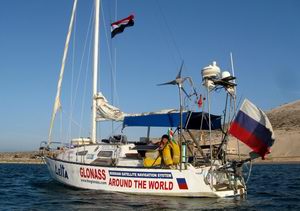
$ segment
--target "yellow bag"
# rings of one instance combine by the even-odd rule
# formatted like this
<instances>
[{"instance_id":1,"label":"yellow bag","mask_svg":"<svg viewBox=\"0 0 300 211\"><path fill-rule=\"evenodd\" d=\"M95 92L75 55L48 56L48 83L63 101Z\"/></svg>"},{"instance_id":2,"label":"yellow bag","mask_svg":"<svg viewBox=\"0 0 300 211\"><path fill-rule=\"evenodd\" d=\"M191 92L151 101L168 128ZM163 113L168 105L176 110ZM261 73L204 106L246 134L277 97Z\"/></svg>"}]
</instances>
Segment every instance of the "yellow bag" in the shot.
<instances>
[{"instance_id":1,"label":"yellow bag","mask_svg":"<svg viewBox=\"0 0 300 211\"><path fill-rule=\"evenodd\" d=\"M145 157L148 158L156 159L159 155L159 151L155 150L150 150L152 151L148 151L145 153Z\"/></svg>"},{"instance_id":2,"label":"yellow bag","mask_svg":"<svg viewBox=\"0 0 300 211\"><path fill-rule=\"evenodd\" d=\"M180 160L180 148L178 144L176 143L178 142L174 143L173 144L172 140L170 145L173 153L173 164L179 164Z\"/></svg>"},{"instance_id":3,"label":"yellow bag","mask_svg":"<svg viewBox=\"0 0 300 211\"><path fill-rule=\"evenodd\" d=\"M172 156L171 155L171 149L169 144L167 144L164 148L162 153L163 155L163 160L165 165L168 166L173 164Z\"/></svg>"}]
</instances>

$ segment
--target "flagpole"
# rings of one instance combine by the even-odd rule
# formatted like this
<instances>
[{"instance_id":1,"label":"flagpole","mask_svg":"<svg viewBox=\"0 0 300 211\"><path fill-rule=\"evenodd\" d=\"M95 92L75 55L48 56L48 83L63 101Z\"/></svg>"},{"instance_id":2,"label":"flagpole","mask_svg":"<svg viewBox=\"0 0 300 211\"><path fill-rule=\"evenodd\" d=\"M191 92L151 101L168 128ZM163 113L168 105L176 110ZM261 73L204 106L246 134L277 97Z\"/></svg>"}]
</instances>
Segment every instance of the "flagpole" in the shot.
<instances>
[{"instance_id":1,"label":"flagpole","mask_svg":"<svg viewBox=\"0 0 300 211\"><path fill-rule=\"evenodd\" d=\"M180 106L180 121L179 136L180 152L180 171L182 171L182 153L183 155L182 150L183 152L182 143L182 121L183 123L182 116L182 92L181 94L182 90L182 86L180 83L178 86L179 90L179 94Z\"/></svg>"},{"instance_id":2,"label":"flagpole","mask_svg":"<svg viewBox=\"0 0 300 211\"><path fill-rule=\"evenodd\" d=\"M115 49L114 54L114 72L112 72L112 87L111 91L112 105L114 105L114 101L115 87L115 78L117 65L116 63L117 59L116 60L117 54L117 49L115 46L114 51ZM118 20L117 19L117 2L118 4L117 0L115 0L115 19L114 21ZM114 132L114 121L111 121L112 133Z\"/></svg>"},{"instance_id":3,"label":"flagpole","mask_svg":"<svg viewBox=\"0 0 300 211\"><path fill-rule=\"evenodd\" d=\"M111 78L112 76L111 92L112 104L114 107L114 102L115 86L116 81L115 83L116 78L115 80L116 70L117 65L116 63L117 59L116 61L117 51L116 53L116 48L115 46L114 57L114 73L112 70ZM111 128L112 126L112 133L114 130L114 121L110 122L112 123Z\"/></svg>"},{"instance_id":4,"label":"flagpole","mask_svg":"<svg viewBox=\"0 0 300 211\"><path fill-rule=\"evenodd\" d=\"M213 173L212 169L213 159L212 151L213 153L212 147L211 132L211 113L210 109L211 111L210 104L210 95L209 91L210 93L209 87L207 87L207 94L208 110L208 116L209 114L208 118L209 130L209 134L210 150L210 158L211 168L210 166L211 174L211 180L210 184L212 189L213 183L213 178L212 171Z\"/></svg>"}]
</instances>

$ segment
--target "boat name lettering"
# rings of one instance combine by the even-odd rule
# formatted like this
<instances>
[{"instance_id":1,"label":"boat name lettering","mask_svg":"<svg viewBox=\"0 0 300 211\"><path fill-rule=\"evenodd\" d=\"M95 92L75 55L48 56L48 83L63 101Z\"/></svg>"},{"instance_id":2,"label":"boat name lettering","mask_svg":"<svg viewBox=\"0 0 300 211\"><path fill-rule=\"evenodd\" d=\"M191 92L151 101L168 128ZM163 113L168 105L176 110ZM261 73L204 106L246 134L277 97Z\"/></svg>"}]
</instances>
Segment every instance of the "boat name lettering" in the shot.
<instances>
[{"instance_id":1,"label":"boat name lettering","mask_svg":"<svg viewBox=\"0 0 300 211\"><path fill-rule=\"evenodd\" d=\"M80 170L80 175L82 178L93 179L102 180L106 180L106 173L104 169L99 169L91 168L81 167Z\"/></svg>"},{"instance_id":2,"label":"boat name lettering","mask_svg":"<svg viewBox=\"0 0 300 211\"><path fill-rule=\"evenodd\" d=\"M58 168L55 163L55 174L59 176L64 178L69 179L68 177L68 173L67 172L62 164L60 164Z\"/></svg>"},{"instance_id":3,"label":"boat name lettering","mask_svg":"<svg viewBox=\"0 0 300 211\"><path fill-rule=\"evenodd\" d=\"M156 181L150 180L141 180L133 179L135 180L128 179L110 178L109 181L109 186L119 187L126 188L145 189L164 190L173 190L173 188L174 186L172 181L160 181L154 180Z\"/></svg>"},{"instance_id":4,"label":"boat name lettering","mask_svg":"<svg viewBox=\"0 0 300 211\"><path fill-rule=\"evenodd\" d=\"M173 178L172 173L168 172L141 172L123 171L114 171L110 170L109 173L110 176L113 177L127 177L144 178L148 178L165 179L171 179Z\"/></svg>"}]
</instances>

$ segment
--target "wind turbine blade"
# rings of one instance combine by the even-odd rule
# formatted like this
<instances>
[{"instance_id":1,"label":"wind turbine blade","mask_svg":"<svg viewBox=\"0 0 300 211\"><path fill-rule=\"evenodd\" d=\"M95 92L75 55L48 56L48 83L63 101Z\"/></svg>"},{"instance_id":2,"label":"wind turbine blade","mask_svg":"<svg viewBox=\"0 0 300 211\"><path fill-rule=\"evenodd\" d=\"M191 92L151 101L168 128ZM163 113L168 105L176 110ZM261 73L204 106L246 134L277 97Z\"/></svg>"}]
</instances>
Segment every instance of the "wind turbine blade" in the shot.
<instances>
[{"instance_id":1,"label":"wind turbine blade","mask_svg":"<svg viewBox=\"0 0 300 211\"><path fill-rule=\"evenodd\" d=\"M181 78L181 74L183 67L184 62L183 60L178 74L176 78L176 79Z\"/></svg>"},{"instance_id":2,"label":"wind turbine blade","mask_svg":"<svg viewBox=\"0 0 300 211\"><path fill-rule=\"evenodd\" d=\"M157 85L157 86L168 85L176 85L176 81L174 80L169 82L158 84Z\"/></svg>"}]
</instances>

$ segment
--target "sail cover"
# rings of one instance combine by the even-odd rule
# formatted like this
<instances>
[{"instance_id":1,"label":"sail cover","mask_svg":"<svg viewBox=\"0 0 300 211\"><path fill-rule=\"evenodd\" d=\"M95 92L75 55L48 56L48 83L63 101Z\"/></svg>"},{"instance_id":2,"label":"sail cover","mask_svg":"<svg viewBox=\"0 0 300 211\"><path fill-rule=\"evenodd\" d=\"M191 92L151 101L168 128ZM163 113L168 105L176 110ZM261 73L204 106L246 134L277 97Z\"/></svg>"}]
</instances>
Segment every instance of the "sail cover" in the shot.
<instances>
[{"instance_id":1,"label":"sail cover","mask_svg":"<svg viewBox=\"0 0 300 211\"><path fill-rule=\"evenodd\" d=\"M101 92L99 92L96 97L97 103L97 121L113 120L114 121L123 121L125 114L120 109L109 104L107 100Z\"/></svg>"},{"instance_id":2,"label":"sail cover","mask_svg":"<svg viewBox=\"0 0 300 211\"><path fill-rule=\"evenodd\" d=\"M130 126L134 126L155 127L180 127L180 112L176 110L171 110L173 111L169 111L157 113L148 113L139 115L131 116L125 116L123 123L123 128ZM183 127L186 129L191 129L200 130L201 126L204 131L209 129L208 113L196 112L184 111L182 117L183 115ZM221 116L211 115L211 130L221 129ZM200 123L203 118L202 124Z\"/></svg>"}]
</instances>

